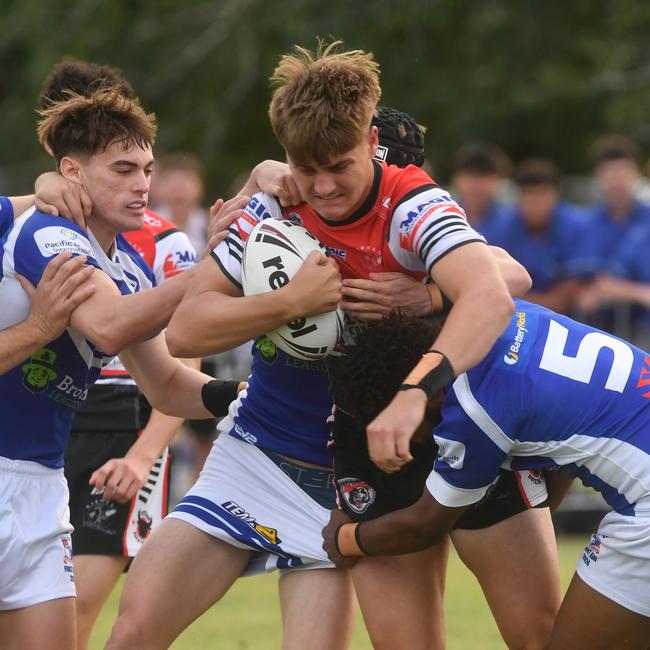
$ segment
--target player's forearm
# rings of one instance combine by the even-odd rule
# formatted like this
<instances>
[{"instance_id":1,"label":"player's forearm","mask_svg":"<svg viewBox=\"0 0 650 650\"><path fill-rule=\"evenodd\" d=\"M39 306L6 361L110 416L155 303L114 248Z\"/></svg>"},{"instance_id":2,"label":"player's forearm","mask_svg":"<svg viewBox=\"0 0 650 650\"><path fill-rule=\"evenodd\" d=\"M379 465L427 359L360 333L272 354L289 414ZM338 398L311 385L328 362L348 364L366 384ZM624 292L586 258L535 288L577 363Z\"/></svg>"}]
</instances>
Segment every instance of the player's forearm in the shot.
<instances>
[{"instance_id":1,"label":"player's forearm","mask_svg":"<svg viewBox=\"0 0 650 650\"><path fill-rule=\"evenodd\" d=\"M179 362L175 369L173 374L160 381L153 377L151 381L137 382L153 407L168 416L196 419L206 419L214 417L203 403L201 393L203 385L214 378L201 372L188 368Z\"/></svg>"},{"instance_id":2,"label":"player's forearm","mask_svg":"<svg viewBox=\"0 0 650 650\"><path fill-rule=\"evenodd\" d=\"M193 271L189 270L167 281L162 285L130 295L115 295L104 301L100 306L101 314L97 314L90 326L93 332L88 332L88 338L109 354L116 354L127 348L160 332L167 324L174 310L180 303Z\"/></svg>"},{"instance_id":3,"label":"player's forearm","mask_svg":"<svg viewBox=\"0 0 650 650\"><path fill-rule=\"evenodd\" d=\"M127 457L137 457L142 459L151 466L171 442L183 423L184 419L167 415L153 408L147 424L139 436L136 442L127 453Z\"/></svg>"},{"instance_id":4,"label":"player's forearm","mask_svg":"<svg viewBox=\"0 0 650 650\"><path fill-rule=\"evenodd\" d=\"M183 418L167 415L153 408L148 422L127 455L137 455L150 464L153 464L163 451L172 441L183 423ZM200 367L200 359L182 359L181 362L188 367L198 371Z\"/></svg>"},{"instance_id":5,"label":"player's forearm","mask_svg":"<svg viewBox=\"0 0 650 650\"><path fill-rule=\"evenodd\" d=\"M298 317L289 301L284 300L283 289L264 294L244 297L233 297L217 292L204 292L186 297L173 315L166 333L169 349L173 356L203 356L228 350L278 327Z\"/></svg>"},{"instance_id":6,"label":"player's forearm","mask_svg":"<svg viewBox=\"0 0 650 650\"><path fill-rule=\"evenodd\" d=\"M440 333L432 347L444 353L449 360L456 375L464 372L475 365L485 357L497 339L507 327L514 312L514 304L510 296L500 287L483 287L471 289L459 296L450 312Z\"/></svg>"},{"instance_id":7,"label":"player's forearm","mask_svg":"<svg viewBox=\"0 0 650 650\"><path fill-rule=\"evenodd\" d=\"M37 350L49 341L45 334L31 318L28 319L14 326L0 332L0 374L4 374L28 358Z\"/></svg>"},{"instance_id":8,"label":"player's forearm","mask_svg":"<svg viewBox=\"0 0 650 650\"><path fill-rule=\"evenodd\" d=\"M398 510L375 519L361 524L358 533L358 538L362 550L369 555L398 555L420 551L443 541L455 521L465 508L445 508L439 505L425 489L423 496L412 506Z\"/></svg>"}]
</instances>

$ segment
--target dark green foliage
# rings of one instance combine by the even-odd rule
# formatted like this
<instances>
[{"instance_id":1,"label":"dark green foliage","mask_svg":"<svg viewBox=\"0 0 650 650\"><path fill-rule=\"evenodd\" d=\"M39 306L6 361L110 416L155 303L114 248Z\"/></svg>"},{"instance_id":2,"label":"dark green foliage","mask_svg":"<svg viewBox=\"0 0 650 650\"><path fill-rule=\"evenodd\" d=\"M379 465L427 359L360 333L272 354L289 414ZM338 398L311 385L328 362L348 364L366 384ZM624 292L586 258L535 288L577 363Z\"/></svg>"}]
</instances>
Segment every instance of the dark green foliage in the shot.
<instances>
[{"instance_id":1,"label":"dark green foliage","mask_svg":"<svg viewBox=\"0 0 650 650\"><path fill-rule=\"evenodd\" d=\"M1 193L28 191L34 174L52 165L35 140L34 111L41 82L55 63L67 55L121 67L147 108L157 113L160 124L157 151L186 150L195 152L205 163L208 175L209 198L228 193L231 180L263 158L283 155L272 135L266 114L269 97L268 79L280 54L297 42L313 48L316 36L344 38L347 47L372 50L382 65L383 104L401 107L427 127L427 153L444 180L452 152L465 141L478 139L498 143L517 160L532 155L553 158L565 173L586 173L589 168L589 147L599 135L613 130L635 138L646 155L650 149L650 4L641 0L575 0L541 3L528 0L377 0L371 1L323 0L109 0L3 0L0 22L0 116L0 172L7 182Z\"/></svg>"}]
</instances>

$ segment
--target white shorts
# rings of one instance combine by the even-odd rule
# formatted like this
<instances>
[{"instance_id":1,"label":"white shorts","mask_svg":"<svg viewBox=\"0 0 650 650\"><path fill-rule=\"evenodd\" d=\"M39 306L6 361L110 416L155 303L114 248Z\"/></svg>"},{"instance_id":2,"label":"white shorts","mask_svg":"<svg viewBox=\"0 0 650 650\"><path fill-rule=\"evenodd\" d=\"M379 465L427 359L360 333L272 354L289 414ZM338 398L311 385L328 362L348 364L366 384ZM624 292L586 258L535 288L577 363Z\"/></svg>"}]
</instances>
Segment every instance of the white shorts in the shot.
<instances>
[{"instance_id":1,"label":"white shorts","mask_svg":"<svg viewBox=\"0 0 650 650\"><path fill-rule=\"evenodd\" d=\"M12 610L30 606L53 599L76 596L72 558L71 531L68 504L68 490L62 469L52 469L31 461L12 460L0 457L0 610Z\"/></svg>"},{"instance_id":2,"label":"white shorts","mask_svg":"<svg viewBox=\"0 0 650 650\"><path fill-rule=\"evenodd\" d=\"M650 618L650 510L634 516L625 516L615 512L610 512L602 519L597 533L593 535L578 562L576 571L581 579L593 589L627 609Z\"/></svg>"},{"instance_id":3,"label":"white shorts","mask_svg":"<svg viewBox=\"0 0 650 650\"><path fill-rule=\"evenodd\" d=\"M318 504L260 450L227 434L221 434L215 442L197 482L169 516L189 523L203 531L236 547L255 551L243 575L253 575L277 569L282 571L301 569L334 568L322 548L321 530L329 520L330 511Z\"/></svg>"}]
</instances>

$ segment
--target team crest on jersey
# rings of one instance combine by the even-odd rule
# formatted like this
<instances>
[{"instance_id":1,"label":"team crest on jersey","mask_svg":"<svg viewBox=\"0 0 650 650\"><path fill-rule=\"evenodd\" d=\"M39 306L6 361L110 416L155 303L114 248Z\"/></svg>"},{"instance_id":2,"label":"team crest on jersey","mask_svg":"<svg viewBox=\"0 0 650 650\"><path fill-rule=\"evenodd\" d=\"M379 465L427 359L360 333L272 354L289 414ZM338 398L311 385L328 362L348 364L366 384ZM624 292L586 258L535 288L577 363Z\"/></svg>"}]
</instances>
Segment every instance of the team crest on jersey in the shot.
<instances>
[{"instance_id":1,"label":"team crest on jersey","mask_svg":"<svg viewBox=\"0 0 650 650\"><path fill-rule=\"evenodd\" d=\"M57 378L58 374L55 372L53 367L57 357L57 353L48 348L41 348L32 355L29 362L23 365L21 369L24 373L23 380L23 386L32 393L36 395L41 393L46 390L51 382Z\"/></svg>"},{"instance_id":2,"label":"team crest on jersey","mask_svg":"<svg viewBox=\"0 0 650 650\"><path fill-rule=\"evenodd\" d=\"M137 518L135 522L134 535L137 541L144 542L150 535L152 527L152 516L145 510L139 510L137 514Z\"/></svg>"},{"instance_id":3,"label":"team crest on jersey","mask_svg":"<svg viewBox=\"0 0 650 650\"><path fill-rule=\"evenodd\" d=\"M255 343L255 347L259 352L263 362L271 366L278 358L277 346L266 336L262 336L257 339Z\"/></svg>"},{"instance_id":4,"label":"team crest on jersey","mask_svg":"<svg viewBox=\"0 0 650 650\"><path fill-rule=\"evenodd\" d=\"M222 507L228 512L234 516L248 524L256 533L272 544L276 545L281 543L277 529L267 526L258 523L255 518L246 511L234 501L228 501L221 504Z\"/></svg>"},{"instance_id":5,"label":"team crest on jersey","mask_svg":"<svg viewBox=\"0 0 650 650\"><path fill-rule=\"evenodd\" d=\"M376 490L366 482L356 478L348 478L337 479L339 490L345 502L352 511L357 514L362 514L374 503L376 496Z\"/></svg>"},{"instance_id":6,"label":"team crest on jersey","mask_svg":"<svg viewBox=\"0 0 650 650\"><path fill-rule=\"evenodd\" d=\"M360 246L358 250L361 258L364 269L370 272L378 272L382 270L383 256L381 250L370 246Z\"/></svg>"}]
</instances>

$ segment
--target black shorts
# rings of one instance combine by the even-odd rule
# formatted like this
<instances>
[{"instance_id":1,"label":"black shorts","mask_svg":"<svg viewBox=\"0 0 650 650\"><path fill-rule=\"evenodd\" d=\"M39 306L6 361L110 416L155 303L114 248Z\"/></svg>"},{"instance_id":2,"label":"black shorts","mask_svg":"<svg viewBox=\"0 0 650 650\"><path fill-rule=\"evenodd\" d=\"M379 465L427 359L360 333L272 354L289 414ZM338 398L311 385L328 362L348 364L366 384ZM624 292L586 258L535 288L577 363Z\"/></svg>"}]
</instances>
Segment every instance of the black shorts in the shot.
<instances>
[{"instance_id":1,"label":"black shorts","mask_svg":"<svg viewBox=\"0 0 650 650\"><path fill-rule=\"evenodd\" d=\"M338 411L334 431L334 443L332 447L334 459L335 484L339 506L355 521L359 522L371 520L393 511L410 506L420 499L425 488L426 479L432 470L437 451L433 438L424 443L411 443L410 449L413 459L399 471L392 474L385 473L370 460L366 446L356 431L350 435L353 423L350 418ZM548 499L532 505L526 493L526 481L534 485L536 493L540 491L540 484L545 479L540 472L527 472L518 473L501 469L500 476L480 501L470 506L456 521L454 528L463 529L484 529L533 507L547 507Z\"/></svg>"},{"instance_id":2,"label":"black shorts","mask_svg":"<svg viewBox=\"0 0 650 650\"><path fill-rule=\"evenodd\" d=\"M131 501L124 504L103 500L88 483L92 473L110 459L124 457L138 437L138 432L104 433L93 432L89 433L72 433L65 454L65 473L70 493L70 516L74 531L72 535L73 553L77 555L90 554L133 557L153 528L167 514L170 457L167 449L153 465L148 480Z\"/></svg>"}]
</instances>

